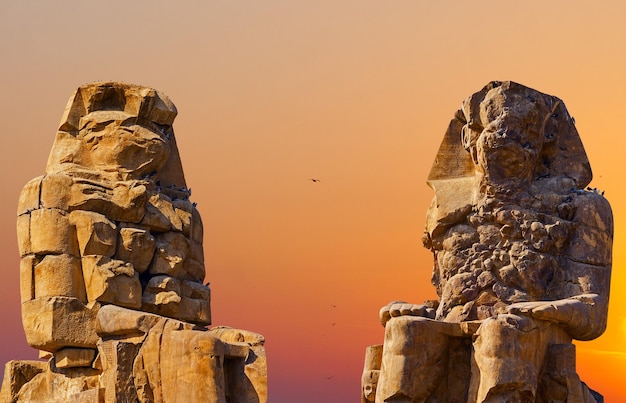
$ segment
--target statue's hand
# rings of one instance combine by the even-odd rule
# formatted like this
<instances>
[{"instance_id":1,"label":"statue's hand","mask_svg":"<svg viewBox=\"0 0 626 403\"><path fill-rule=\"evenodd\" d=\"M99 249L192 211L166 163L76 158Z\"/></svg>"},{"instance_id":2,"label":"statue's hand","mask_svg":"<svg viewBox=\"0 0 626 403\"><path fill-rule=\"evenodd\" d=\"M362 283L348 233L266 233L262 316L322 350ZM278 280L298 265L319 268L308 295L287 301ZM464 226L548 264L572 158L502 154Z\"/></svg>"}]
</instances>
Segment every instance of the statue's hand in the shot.
<instances>
[{"instance_id":1,"label":"statue's hand","mask_svg":"<svg viewBox=\"0 0 626 403\"><path fill-rule=\"evenodd\" d=\"M401 301L393 301L381 308L379 315L382 325L385 326L388 320L393 317L404 316L417 316L429 318L435 318L435 310L423 304L412 304Z\"/></svg>"},{"instance_id":2,"label":"statue's hand","mask_svg":"<svg viewBox=\"0 0 626 403\"><path fill-rule=\"evenodd\" d=\"M599 303L599 296L595 294L586 294L570 298L552 301L536 301L515 303L510 305L505 308L507 313L527 315L542 320L554 322L559 324L575 338L580 339L587 339L597 337L604 329L605 323L594 315L593 307Z\"/></svg>"},{"instance_id":3,"label":"statue's hand","mask_svg":"<svg viewBox=\"0 0 626 403\"><path fill-rule=\"evenodd\" d=\"M521 302L512 304L504 307L503 313L520 314L530 316L538 319L562 323L561 322L566 319L563 312L557 308L557 303L562 301L530 301L528 302Z\"/></svg>"}]
</instances>

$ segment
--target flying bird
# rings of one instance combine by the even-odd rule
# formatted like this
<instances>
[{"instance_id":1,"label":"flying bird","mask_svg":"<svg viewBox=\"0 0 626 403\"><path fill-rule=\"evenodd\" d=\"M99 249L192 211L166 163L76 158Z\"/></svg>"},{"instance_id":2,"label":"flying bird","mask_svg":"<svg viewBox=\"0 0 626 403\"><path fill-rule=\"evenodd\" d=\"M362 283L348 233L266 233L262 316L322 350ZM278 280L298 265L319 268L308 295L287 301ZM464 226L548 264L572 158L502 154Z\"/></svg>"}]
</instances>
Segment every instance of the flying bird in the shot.
<instances>
[{"instance_id":1,"label":"flying bird","mask_svg":"<svg viewBox=\"0 0 626 403\"><path fill-rule=\"evenodd\" d=\"M309 180L313 182L320 182L320 179L314 178L310 178Z\"/></svg>"}]
</instances>

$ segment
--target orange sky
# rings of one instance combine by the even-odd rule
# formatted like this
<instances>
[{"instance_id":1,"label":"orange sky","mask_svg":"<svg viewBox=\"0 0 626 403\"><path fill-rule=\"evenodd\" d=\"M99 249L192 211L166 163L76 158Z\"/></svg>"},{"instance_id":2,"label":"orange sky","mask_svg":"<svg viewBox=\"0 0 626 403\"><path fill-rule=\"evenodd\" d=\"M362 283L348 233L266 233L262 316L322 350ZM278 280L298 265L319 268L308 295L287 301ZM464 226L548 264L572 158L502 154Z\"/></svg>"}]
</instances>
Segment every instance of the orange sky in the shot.
<instances>
[{"instance_id":1,"label":"orange sky","mask_svg":"<svg viewBox=\"0 0 626 403\"><path fill-rule=\"evenodd\" d=\"M580 377L610 402L626 401L621 394L626 372L626 253L620 250L626 231L626 190L623 186L626 141L622 127L626 77L626 6L623 2L543 1L506 2L398 1L214 1L201 6L191 1L26 1L0 3L0 119L4 132L0 139L0 174L4 189L0 204L0 250L2 255L0 365L11 359L35 357L25 342L20 323L15 215L18 193L27 181L42 174L65 103L76 86L91 81L116 80L152 86L171 96L180 113L174 125L187 179L204 220L207 279L211 281L214 323L253 330L266 335L271 402L357 402L365 346L382 342L383 329L378 322L377 310L392 299L420 302L435 295L430 283L431 255L419 244L432 191L424 183L447 124L463 99L491 80L513 80L563 99L574 117L594 171L592 186L605 190L614 211L616 232L609 326L605 335L595 341L577 345Z\"/></svg>"}]
</instances>

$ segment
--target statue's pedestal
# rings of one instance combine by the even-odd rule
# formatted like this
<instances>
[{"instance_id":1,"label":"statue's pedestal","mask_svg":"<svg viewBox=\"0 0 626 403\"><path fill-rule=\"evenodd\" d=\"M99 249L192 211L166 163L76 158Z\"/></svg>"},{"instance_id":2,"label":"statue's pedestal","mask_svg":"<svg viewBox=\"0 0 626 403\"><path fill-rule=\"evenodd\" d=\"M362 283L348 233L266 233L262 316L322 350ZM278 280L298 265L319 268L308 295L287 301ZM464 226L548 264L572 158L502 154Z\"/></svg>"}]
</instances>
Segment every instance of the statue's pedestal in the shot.
<instances>
[{"instance_id":1,"label":"statue's pedestal","mask_svg":"<svg viewBox=\"0 0 626 403\"><path fill-rule=\"evenodd\" d=\"M267 400L267 372L263 337L255 333L224 327L207 330L191 324L153 314L131 310L112 305L100 307L96 321L98 337L97 350L66 348L55 352L48 362L34 361L11 361L6 366L1 396L3 402L39 402L43 403L90 402L198 402L202 401L221 402L263 402Z\"/></svg>"}]
</instances>

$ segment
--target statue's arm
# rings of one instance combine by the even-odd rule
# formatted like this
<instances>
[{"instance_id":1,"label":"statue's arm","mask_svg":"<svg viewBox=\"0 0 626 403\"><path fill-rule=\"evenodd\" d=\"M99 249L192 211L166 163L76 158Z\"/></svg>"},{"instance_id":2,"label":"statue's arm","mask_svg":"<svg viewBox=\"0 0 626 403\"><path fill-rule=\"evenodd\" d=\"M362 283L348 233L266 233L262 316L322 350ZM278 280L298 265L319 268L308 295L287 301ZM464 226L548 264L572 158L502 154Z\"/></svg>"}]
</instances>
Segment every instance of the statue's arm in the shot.
<instances>
[{"instance_id":1,"label":"statue's arm","mask_svg":"<svg viewBox=\"0 0 626 403\"><path fill-rule=\"evenodd\" d=\"M576 210L573 220L575 224L574 231L571 235L569 246L565 252L567 265L566 269L568 280L564 285L566 298L553 301L534 301L513 304L507 307L507 312L527 314L542 320L557 322L575 339L590 340L599 337L606 328L612 258L613 222L611 209L607 201L599 194L589 192L572 200Z\"/></svg>"},{"instance_id":2,"label":"statue's arm","mask_svg":"<svg viewBox=\"0 0 626 403\"><path fill-rule=\"evenodd\" d=\"M590 340L599 336L604 332L606 325L606 312L604 298L596 294L584 294L569 298L553 301L536 301L516 303L508 306L507 311L514 314L524 314L542 320L559 323L563 328L572 338L580 340Z\"/></svg>"}]
</instances>

